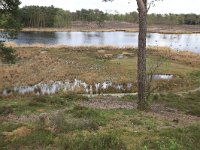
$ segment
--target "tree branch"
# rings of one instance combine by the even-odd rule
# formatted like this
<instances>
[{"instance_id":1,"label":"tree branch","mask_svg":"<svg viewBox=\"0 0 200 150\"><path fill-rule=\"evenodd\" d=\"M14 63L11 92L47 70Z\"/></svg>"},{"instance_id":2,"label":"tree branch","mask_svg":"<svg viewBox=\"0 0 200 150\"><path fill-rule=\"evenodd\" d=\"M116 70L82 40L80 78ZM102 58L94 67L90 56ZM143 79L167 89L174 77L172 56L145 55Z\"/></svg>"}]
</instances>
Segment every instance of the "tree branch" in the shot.
<instances>
[{"instance_id":1,"label":"tree branch","mask_svg":"<svg viewBox=\"0 0 200 150\"><path fill-rule=\"evenodd\" d=\"M135 0L137 1L138 9L142 11L146 11L146 9L145 5L144 0Z\"/></svg>"}]
</instances>

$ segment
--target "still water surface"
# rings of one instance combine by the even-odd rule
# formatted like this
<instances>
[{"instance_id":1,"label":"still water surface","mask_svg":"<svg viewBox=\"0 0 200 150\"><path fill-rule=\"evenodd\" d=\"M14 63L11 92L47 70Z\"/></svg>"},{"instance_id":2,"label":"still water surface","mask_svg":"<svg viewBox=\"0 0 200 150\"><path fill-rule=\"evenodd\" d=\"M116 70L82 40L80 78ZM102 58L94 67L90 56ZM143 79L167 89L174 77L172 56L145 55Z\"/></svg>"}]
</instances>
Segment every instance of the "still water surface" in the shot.
<instances>
[{"instance_id":1,"label":"still water surface","mask_svg":"<svg viewBox=\"0 0 200 150\"><path fill-rule=\"evenodd\" d=\"M18 39L14 40L16 43L21 44L30 44L39 43L51 45L59 44L64 45L70 45L74 46L85 45L113 45L122 47L123 46L137 46L138 40L137 41L138 35L138 33L126 32L22 32L18 35ZM149 33L147 36L147 45L152 46L166 46L176 50L187 50L195 52L200 53L200 34L165 34L153 33Z\"/></svg>"}]
</instances>

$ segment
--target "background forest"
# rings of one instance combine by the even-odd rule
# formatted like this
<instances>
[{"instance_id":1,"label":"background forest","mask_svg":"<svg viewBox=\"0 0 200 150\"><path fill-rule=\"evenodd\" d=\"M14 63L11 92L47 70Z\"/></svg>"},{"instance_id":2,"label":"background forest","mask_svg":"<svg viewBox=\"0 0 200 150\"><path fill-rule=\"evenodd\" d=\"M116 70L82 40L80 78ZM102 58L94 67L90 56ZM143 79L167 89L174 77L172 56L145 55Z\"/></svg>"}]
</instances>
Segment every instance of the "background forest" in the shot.
<instances>
[{"instance_id":1,"label":"background forest","mask_svg":"<svg viewBox=\"0 0 200 150\"><path fill-rule=\"evenodd\" d=\"M72 22L77 21L96 22L99 27L103 27L105 21L118 21L123 22L138 23L138 14L137 12L133 12L124 14L120 14L117 12L113 13L115 14L107 13L103 13L105 12L98 10L100 9L88 9L90 10L83 9L79 11L74 12L66 11L62 9L58 8L56 8L53 6L48 7L32 6L26 6L20 9L20 20L24 27L70 27ZM169 13L171 14L149 14L148 17L148 24L165 24L176 25L180 24L180 25L184 24L191 25L199 25L200 23L200 15L192 14L173 14Z\"/></svg>"}]
</instances>

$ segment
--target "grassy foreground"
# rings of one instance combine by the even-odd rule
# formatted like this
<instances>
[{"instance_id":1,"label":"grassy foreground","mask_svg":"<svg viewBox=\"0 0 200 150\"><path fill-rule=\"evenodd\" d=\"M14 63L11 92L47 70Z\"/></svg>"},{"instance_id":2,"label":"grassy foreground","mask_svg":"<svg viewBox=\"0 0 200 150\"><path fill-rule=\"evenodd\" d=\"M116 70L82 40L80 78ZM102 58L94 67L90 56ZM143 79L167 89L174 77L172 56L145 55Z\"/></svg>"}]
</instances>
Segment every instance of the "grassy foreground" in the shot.
<instances>
[{"instance_id":1,"label":"grassy foreground","mask_svg":"<svg viewBox=\"0 0 200 150\"><path fill-rule=\"evenodd\" d=\"M176 95L172 96L171 94L162 95L162 97L154 97L151 112L140 112L134 109L136 104L135 97L125 97L121 98L105 97L92 98L90 99L73 93L50 96L17 97L3 98L0 101L0 149L39 149L44 150L51 149L60 150L64 149L69 150L133 150L191 150L196 150L200 149L200 118L189 114L200 116L200 105L199 92L195 92L192 94L184 94L180 97ZM171 97L177 102L172 102ZM183 110L182 113L176 109ZM165 107L170 105L172 107Z\"/></svg>"}]
</instances>

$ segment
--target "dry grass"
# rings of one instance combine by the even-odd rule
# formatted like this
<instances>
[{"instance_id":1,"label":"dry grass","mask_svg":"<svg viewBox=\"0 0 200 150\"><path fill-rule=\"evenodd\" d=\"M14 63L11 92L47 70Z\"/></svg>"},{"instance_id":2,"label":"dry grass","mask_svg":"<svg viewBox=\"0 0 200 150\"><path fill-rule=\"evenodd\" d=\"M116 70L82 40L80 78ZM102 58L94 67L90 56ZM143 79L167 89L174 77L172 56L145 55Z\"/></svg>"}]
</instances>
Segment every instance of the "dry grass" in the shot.
<instances>
[{"instance_id":1,"label":"dry grass","mask_svg":"<svg viewBox=\"0 0 200 150\"><path fill-rule=\"evenodd\" d=\"M199 66L200 64L200 54L188 51L180 51L178 52L171 49L167 47L159 47L152 46L148 47L148 48L150 55L156 55L165 57L175 61L188 64L196 66Z\"/></svg>"},{"instance_id":2,"label":"dry grass","mask_svg":"<svg viewBox=\"0 0 200 150\"><path fill-rule=\"evenodd\" d=\"M115 29L99 28L90 28L86 29L78 28L25 28L21 31L26 32L139 32L139 29L137 28L121 28ZM161 29L149 27L147 31L148 33L152 33L169 34L189 34L200 33L200 31L196 30L189 31L182 29L170 29L172 30L165 29Z\"/></svg>"},{"instance_id":3,"label":"dry grass","mask_svg":"<svg viewBox=\"0 0 200 150\"><path fill-rule=\"evenodd\" d=\"M90 46L84 45L75 46L67 45L60 45L58 44L54 45L50 45L38 43L30 44L18 44L14 42L5 42L5 46L9 47L18 48L55 48L60 49L64 48L71 49L122 49L117 46L113 45L88 45ZM127 45L127 46L122 47L125 49L132 48L130 49L135 48L137 47Z\"/></svg>"},{"instance_id":4,"label":"dry grass","mask_svg":"<svg viewBox=\"0 0 200 150\"><path fill-rule=\"evenodd\" d=\"M24 126L20 127L16 129L11 132L3 132L3 135L7 138L5 139L12 140L13 140L20 137L24 137L31 133L31 130L28 128Z\"/></svg>"},{"instance_id":5,"label":"dry grass","mask_svg":"<svg viewBox=\"0 0 200 150\"><path fill-rule=\"evenodd\" d=\"M0 89L16 86L29 85L33 85L38 83L42 81L46 83L50 81L63 81L67 79L72 80L76 78L91 84L94 83L103 82L107 80L111 81L114 83L135 83L137 75L137 65L136 48L126 47L127 48L122 48L110 46L90 46L92 47L84 46L77 47L67 46L63 46L29 45L23 45L19 46L12 43L9 45L15 46L16 52L18 56L18 62L13 65L9 65L3 64L0 70ZM158 73L169 74L174 74L182 78L174 81L176 84L180 84L180 89L182 85L180 82L184 79L189 82L184 87L188 86L190 82L188 75L193 72L199 70L200 62L200 55L189 52L180 52L178 53L167 48L160 48L148 47L149 56L148 61L154 60L160 57L166 57L166 61L163 65L158 71ZM122 53L125 57L122 59L118 59L117 56Z\"/></svg>"},{"instance_id":6,"label":"dry grass","mask_svg":"<svg viewBox=\"0 0 200 150\"><path fill-rule=\"evenodd\" d=\"M114 32L118 31L129 32L138 32L138 24L136 24L125 22L118 22L106 21L104 27L105 28L99 28L96 23L96 22L87 23L85 22L75 22L77 21L73 22L71 27L67 28L24 28L23 31L28 32L42 31L43 32L72 32L77 31L86 32L90 31L101 32ZM198 25L194 26L196 25L149 25L148 28L148 32L150 33L177 34L185 34L200 33Z\"/></svg>"}]
</instances>

